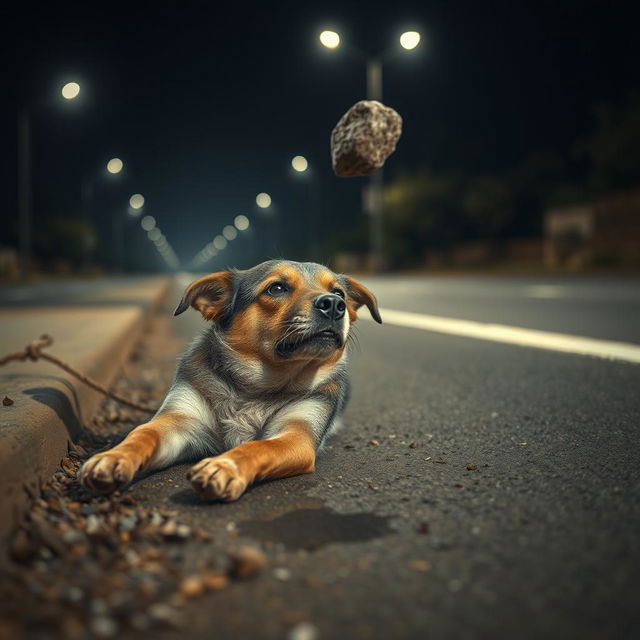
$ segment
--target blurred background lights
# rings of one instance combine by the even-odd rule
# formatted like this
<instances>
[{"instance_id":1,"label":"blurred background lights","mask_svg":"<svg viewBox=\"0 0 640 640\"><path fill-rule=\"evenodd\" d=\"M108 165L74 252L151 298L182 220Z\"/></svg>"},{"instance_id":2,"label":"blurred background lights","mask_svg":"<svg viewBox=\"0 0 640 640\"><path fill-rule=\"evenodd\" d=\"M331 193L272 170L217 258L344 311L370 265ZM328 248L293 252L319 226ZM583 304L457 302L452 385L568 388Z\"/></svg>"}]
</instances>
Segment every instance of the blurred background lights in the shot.
<instances>
[{"instance_id":1,"label":"blurred background lights","mask_svg":"<svg viewBox=\"0 0 640 640\"><path fill-rule=\"evenodd\" d=\"M320 33L319 37L321 44L325 47L330 49L334 49L338 47L340 43L340 37L338 33L329 30L325 30Z\"/></svg>"},{"instance_id":2,"label":"blurred background lights","mask_svg":"<svg viewBox=\"0 0 640 640\"><path fill-rule=\"evenodd\" d=\"M401 46L405 49L410 50L414 49L419 44L421 37L419 33L415 31L408 31L401 34L400 38L400 42Z\"/></svg>"},{"instance_id":3,"label":"blurred background lights","mask_svg":"<svg viewBox=\"0 0 640 640\"><path fill-rule=\"evenodd\" d=\"M70 100L75 98L79 95L80 91L80 85L75 82L69 82L62 87L61 92L62 95L65 99Z\"/></svg>"},{"instance_id":4,"label":"blurred background lights","mask_svg":"<svg viewBox=\"0 0 640 640\"><path fill-rule=\"evenodd\" d=\"M130 197L129 202L130 207L135 210L141 209L144 205L145 199L141 194L135 194Z\"/></svg>"},{"instance_id":5,"label":"blurred background lights","mask_svg":"<svg viewBox=\"0 0 640 640\"><path fill-rule=\"evenodd\" d=\"M141 222L141 226L143 230L147 231L151 231L156 225L155 217L147 215L142 218Z\"/></svg>"},{"instance_id":6,"label":"blurred background lights","mask_svg":"<svg viewBox=\"0 0 640 640\"><path fill-rule=\"evenodd\" d=\"M268 208L271 204L272 201L270 195L266 193L259 193L256 197L256 204L261 208Z\"/></svg>"},{"instance_id":7,"label":"blurred background lights","mask_svg":"<svg viewBox=\"0 0 640 640\"><path fill-rule=\"evenodd\" d=\"M237 231L235 227L231 225L228 225L224 227L223 232L223 236L229 241L230 241L234 240L237 236Z\"/></svg>"},{"instance_id":8,"label":"blurred background lights","mask_svg":"<svg viewBox=\"0 0 640 640\"><path fill-rule=\"evenodd\" d=\"M147 235L150 240L154 242L160 237L161 233L160 229L156 227L148 231Z\"/></svg>"},{"instance_id":9,"label":"blurred background lights","mask_svg":"<svg viewBox=\"0 0 640 640\"><path fill-rule=\"evenodd\" d=\"M217 235L213 241L213 243L215 248L220 251L224 249L227 245L227 241L223 236L219 235L218 236Z\"/></svg>"},{"instance_id":10,"label":"blurred background lights","mask_svg":"<svg viewBox=\"0 0 640 640\"><path fill-rule=\"evenodd\" d=\"M113 158L108 161L107 166L107 171L111 174L117 174L121 172L123 168L123 161L118 158Z\"/></svg>"},{"instance_id":11,"label":"blurred background lights","mask_svg":"<svg viewBox=\"0 0 640 640\"><path fill-rule=\"evenodd\" d=\"M307 170L308 166L308 162L304 156L298 155L291 160L291 164L294 170L298 172L303 172Z\"/></svg>"},{"instance_id":12,"label":"blurred background lights","mask_svg":"<svg viewBox=\"0 0 640 640\"><path fill-rule=\"evenodd\" d=\"M241 231L247 230L250 224L249 219L244 215L237 215L234 220L234 224L237 229Z\"/></svg>"}]
</instances>

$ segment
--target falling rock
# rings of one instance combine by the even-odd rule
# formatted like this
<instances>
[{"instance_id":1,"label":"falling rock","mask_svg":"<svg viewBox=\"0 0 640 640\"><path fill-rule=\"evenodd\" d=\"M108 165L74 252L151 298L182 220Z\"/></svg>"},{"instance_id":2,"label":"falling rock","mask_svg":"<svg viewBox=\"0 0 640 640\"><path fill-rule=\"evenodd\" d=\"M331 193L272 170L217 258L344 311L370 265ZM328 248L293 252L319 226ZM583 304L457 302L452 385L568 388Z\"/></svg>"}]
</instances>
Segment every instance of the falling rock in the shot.
<instances>
[{"instance_id":1,"label":"falling rock","mask_svg":"<svg viewBox=\"0 0 640 640\"><path fill-rule=\"evenodd\" d=\"M345 113L334 128L331 135L331 150L333 170L337 176L344 177L366 176L383 166L386 159L395 149L402 130L402 118L395 110L377 101L359 101Z\"/></svg>"}]
</instances>

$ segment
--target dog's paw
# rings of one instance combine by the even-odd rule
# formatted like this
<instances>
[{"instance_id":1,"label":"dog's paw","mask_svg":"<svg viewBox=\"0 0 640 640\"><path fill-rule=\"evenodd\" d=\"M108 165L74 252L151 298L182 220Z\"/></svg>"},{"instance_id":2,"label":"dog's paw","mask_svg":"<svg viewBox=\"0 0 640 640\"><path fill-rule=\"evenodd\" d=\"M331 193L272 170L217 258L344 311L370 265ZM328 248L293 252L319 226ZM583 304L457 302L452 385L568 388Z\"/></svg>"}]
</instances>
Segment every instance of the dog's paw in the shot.
<instances>
[{"instance_id":1,"label":"dog's paw","mask_svg":"<svg viewBox=\"0 0 640 640\"><path fill-rule=\"evenodd\" d=\"M247 482L234 460L227 456L222 455L202 460L189 470L187 478L195 489L205 498L226 501L235 501L243 494L247 487Z\"/></svg>"},{"instance_id":2,"label":"dog's paw","mask_svg":"<svg viewBox=\"0 0 640 640\"><path fill-rule=\"evenodd\" d=\"M125 456L114 451L108 451L94 455L79 470L80 481L86 488L94 492L104 494L111 493L130 482L135 474L136 470L135 465Z\"/></svg>"}]
</instances>

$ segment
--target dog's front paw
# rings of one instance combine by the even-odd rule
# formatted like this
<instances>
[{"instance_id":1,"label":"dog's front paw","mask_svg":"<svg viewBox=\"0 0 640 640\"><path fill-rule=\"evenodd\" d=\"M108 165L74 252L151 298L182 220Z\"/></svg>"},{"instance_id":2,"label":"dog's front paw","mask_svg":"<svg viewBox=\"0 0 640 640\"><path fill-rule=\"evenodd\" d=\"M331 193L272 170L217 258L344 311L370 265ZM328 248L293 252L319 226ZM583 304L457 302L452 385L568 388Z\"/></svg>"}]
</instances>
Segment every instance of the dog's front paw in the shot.
<instances>
[{"instance_id":1,"label":"dog's front paw","mask_svg":"<svg viewBox=\"0 0 640 640\"><path fill-rule=\"evenodd\" d=\"M231 501L238 499L245 491L248 483L234 460L227 456L223 455L202 460L188 472L187 477L196 491L200 493L204 498Z\"/></svg>"},{"instance_id":2,"label":"dog's front paw","mask_svg":"<svg viewBox=\"0 0 640 640\"><path fill-rule=\"evenodd\" d=\"M108 451L94 455L79 470L79 479L85 487L94 492L104 494L110 493L127 484L132 480L136 470L134 463L126 456L114 451Z\"/></svg>"}]
</instances>

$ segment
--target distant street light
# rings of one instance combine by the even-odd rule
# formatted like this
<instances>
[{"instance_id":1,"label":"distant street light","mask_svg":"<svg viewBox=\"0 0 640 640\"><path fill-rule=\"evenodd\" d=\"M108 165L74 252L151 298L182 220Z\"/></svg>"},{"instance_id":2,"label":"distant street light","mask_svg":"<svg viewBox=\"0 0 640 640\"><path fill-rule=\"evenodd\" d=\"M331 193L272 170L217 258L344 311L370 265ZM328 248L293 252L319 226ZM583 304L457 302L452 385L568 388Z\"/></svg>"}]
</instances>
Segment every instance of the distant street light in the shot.
<instances>
[{"instance_id":1,"label":"distant street light","mask_svg":"<svg viewBox=\"0 0 640 640\"><path fill-rule=\"evenodd\" d=\"M243 231L248 229L250 225L249 219L244 215L239 215L235 217L234 222L235 227L240 231Z\"/></svg>"},{"instance_id":2,"label":"distant street light","mask_svg":"<svg viewBox=\"0 0 640 640\"><path fill-rule=\"evenodd\" d=\"M340 44L340 37L338 33L329 30L325 30L320 33L319 37L321 44L325 47L329 49L333 49L337 48Z\"/></svg>"},{"instance_id":3,"label":"distant street light","mask_svg":"<svg viewBox=\"0 0 640 640\"><path fill-rule=\"evenodd\" d=\"M137 212L143 207L145 202L145 198L140 194L133 194L129 200L129 204L132 209Z\"/></svg>"},{"instance_id":4,"label":"distant street light","mask_svg":"<svg viewBox=\"0 0 640 640\"><path fill-rule=\"evenodd\" d=\"M296 171L301 173L306 171L308 167L308 162L304 156L296 155L291 161L292 168Z\"/></svg>"},{"instance_id":5,"label":"distant street light","mask_svg":"<svg viewBox=\"0 0 640 640\"><path fill-rule=\"evenodd\" d=\"M143 217L141 221L141 225L142 229L146 231L150 231L156 227L156 219L152 216L148 215Z\"/></svg>"},{"instance_id":6,"label":"distant street light","mask_svg":"<svg viewBox=\"0 0 640 640\"><path fill-rule=\"evenodd\" d=\"M218 250L220 251L224 250L227 245L227 240L221 235L219 235L214 238L213 243L214 247Z\"/></svg>"},{"instance_id":7,"label":"distant street light","mask_svg":"<svg viewBox=\"0 0 640 640\"><path fill-rule=\"evenodd\" d=\"M69 82L62 87L61 92L62 95L65 99L70 100L75 99L79 95L80 91L80 85L75 82Z\"/></svg>"},{"instance_id":8,"label":"distant street light","mask_svg":"<svg viewBox=\"0 0 640 640\"><path fill-rule=\"evenodd\" d=\"M124 165L122 160L119 158L113 158L108 161L107 166L107 171L111 174L116 175L114 174L119 174L122 170Z\"/></svg>"},{"instance_id":9,"label":"distant street light","mask_svg":"<svg viewBox=\"0 0 640 640\"><path fill-rule=\"evenodd\" d=\"M18 198L18 230L20 261L20 271L22 279L26 279L29 275L32 246L32 186L31 181L32 177L31 148L31 119L33 112L37 110L36 105L26 104L19 110L17 130L18 138L17 152ZM66 100L71 100L78 96L80 89L79 83L71 82L64 85L61 90L61 94Z\"/></svg>"},{"instance_id":10,"label":"distant street light","mask_svg":"<svg viewBox=\"0 0 640 640\"><path fill-rule=\"evenodd\" d=\"M420 33L413 31L408 31L401 34L400 39L400 43L403 48L407 50L411 50L417 47L420 41L421 37Z\"/></svg>"},{"instance_id":11,"label":"distant street light","mask_svg":"<svg viewBox=\"0 0 640 640\"><path fill-rule=\"evenodd\" d=\"M272 204L272 200L269 194L265 193L259 193L256 197L256 202L257 206L264 209L268 208Z\"/></svg>"},{"instance_id":12,"label":"distant street light","mask_svg":"<svg viewBox=\"0 0 640 640\"><path fill-rule=\"evenodd\" d=\"M370 175L369 185L365 189L363 200L365 212L369 214L369 246L371 267L375 271L381 270L384 265L383 236L383 203L382 196L384 180L382 167ZM383 82L382 55L373 58L351 46L366 62L367 99L382 102L383 96ZM416 49L421 40L421 34L416 31L407 31L401 34L399 41L402 48L406 50ZM320 35L320 41L326 48L336 48L340 43L340 39L337 33L324 31Z\"/></svg>"},{"instance_id":13,"label":"distant street light","mask_svg":"<svg viewBox=\"0 0 640 640\"><path fill-rule=\"evenodd\" d=\"M223 231L223 235L228 241L232 241L236 238L238 233L235 227L231 225L228 225L224 227Z\"/></svg>"}]
</instances>

